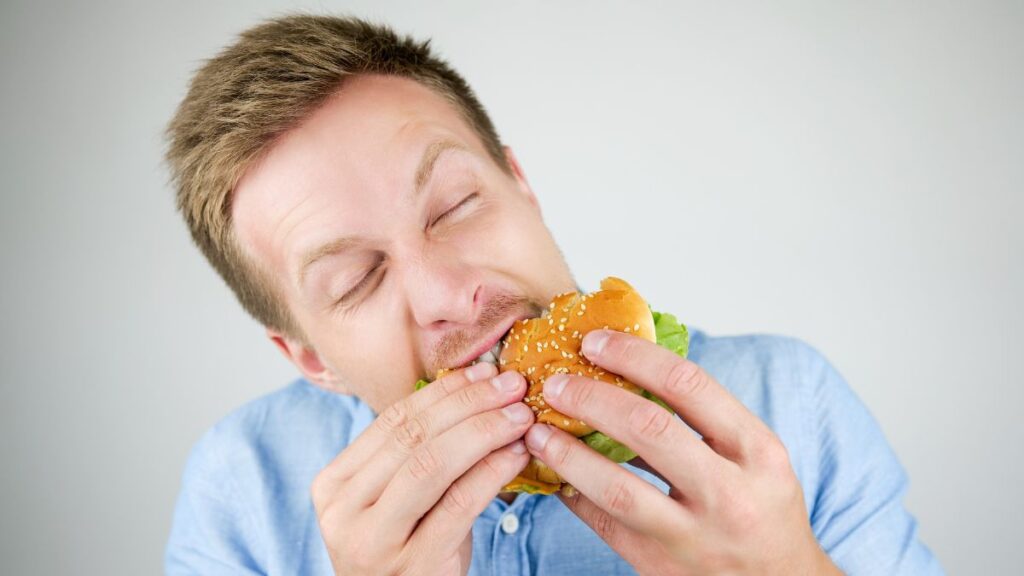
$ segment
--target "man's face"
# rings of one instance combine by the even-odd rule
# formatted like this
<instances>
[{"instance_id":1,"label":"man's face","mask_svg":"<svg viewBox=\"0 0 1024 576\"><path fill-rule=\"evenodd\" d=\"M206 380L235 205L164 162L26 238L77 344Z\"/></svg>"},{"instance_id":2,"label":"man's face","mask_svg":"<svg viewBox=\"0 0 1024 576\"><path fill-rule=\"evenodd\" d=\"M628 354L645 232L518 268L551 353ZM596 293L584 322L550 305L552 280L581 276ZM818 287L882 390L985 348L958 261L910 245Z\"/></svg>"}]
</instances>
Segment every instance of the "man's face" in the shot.
<instances>
[{"instance_id":1,"label":"man's face","mask_svg":"<svg viewBox=\"0 0 1024 576\"><path fill-rule=\"evenodd\" d=\"M371 75L349 78L341 91L302 123L277 141L259 163L250 168L236 188L231 215L242 248L275 278L287 306L308 337L308 346L269 333L309 379L359 396L377 412L410 393L417 378L469 362L506 331L515 319L537 316L555 294L577 288L565 262L544 223L536 200L512 155L514 177L502 172L453 106L428 88L408 79Z\"/></svg>"}]
</instances>

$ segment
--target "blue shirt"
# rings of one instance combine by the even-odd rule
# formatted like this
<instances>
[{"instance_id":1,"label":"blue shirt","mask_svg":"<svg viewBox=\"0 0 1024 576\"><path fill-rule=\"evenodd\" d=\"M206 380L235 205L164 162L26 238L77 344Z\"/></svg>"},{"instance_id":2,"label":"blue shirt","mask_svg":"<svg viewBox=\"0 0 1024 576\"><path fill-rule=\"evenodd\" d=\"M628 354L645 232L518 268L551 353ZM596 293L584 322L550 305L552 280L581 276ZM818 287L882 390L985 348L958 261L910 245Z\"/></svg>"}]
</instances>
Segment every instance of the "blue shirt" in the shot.
<instances>
[{"instance_id":1,"label":"blue shirt","mask_svg":"<svg viewBox=\"0 0 1024 576\"><path fill-rule=\"evenodd\" d=\"M285 388L247 404L214 426L195 446L186 467L164 561L167 574L333 574L309 494L312 478L371 423L376 414L356 397L326 392L301 379ZM833 561L848 574L942 574L941 566L917 537L916 521L901 505L908 479L876 422L834 368L817 351L797 340L774 336L711 337L693 330L689 355L770 426L787 448L803 490L813 532ZM472 576L503 576L541 574L624 575L636 572L554 497L520 494L510 506L496 497L476 520L473 530ZM658 479L639 469L624 465L666 492L668 488Z\"/></svg>"}]
</instances>

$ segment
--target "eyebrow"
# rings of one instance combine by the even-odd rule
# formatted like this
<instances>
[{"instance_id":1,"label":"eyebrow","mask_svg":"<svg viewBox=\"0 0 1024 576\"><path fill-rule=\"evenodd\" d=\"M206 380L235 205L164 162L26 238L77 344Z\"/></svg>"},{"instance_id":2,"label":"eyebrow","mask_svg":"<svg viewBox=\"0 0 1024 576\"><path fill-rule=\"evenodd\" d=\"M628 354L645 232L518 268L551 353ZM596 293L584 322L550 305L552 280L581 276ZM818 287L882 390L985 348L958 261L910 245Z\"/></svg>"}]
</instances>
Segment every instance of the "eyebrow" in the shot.
<instances>
[{"instance_id":1,"label":"eyebrow","mask_svg":"<svg viewBox=\"0 0 1024 576\"><path fill-rule=\"evenodd\" d=\"M465 150L465 147L450 139L442 139L431 142L426 149L415 172L412 198L418 197L432 176L434 168L439 158L446 152L453 150ZM363 239L358 236L347 236L331 240L307 252L301 259L298 274L298 283L301 288L309 269L317 262L323 258L341 253L361 243Z\"/></svg>"}]
</instances>

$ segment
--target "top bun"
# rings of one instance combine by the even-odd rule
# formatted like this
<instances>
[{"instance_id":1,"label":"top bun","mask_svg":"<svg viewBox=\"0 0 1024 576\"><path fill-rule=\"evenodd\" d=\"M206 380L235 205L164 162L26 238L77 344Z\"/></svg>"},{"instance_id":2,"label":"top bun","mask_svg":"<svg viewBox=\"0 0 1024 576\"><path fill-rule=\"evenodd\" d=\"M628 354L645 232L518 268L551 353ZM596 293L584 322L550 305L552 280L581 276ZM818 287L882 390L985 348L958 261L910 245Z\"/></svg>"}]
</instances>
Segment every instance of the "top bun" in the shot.
<instances>
[{"instance_id":1,"label":"top bun","mask_svg":"<svg viewBox=\"0 0 1024 576\"><path fill-rule=\"evenodd\" d=\"M596 430L582 421L563 414L546 405L543 395L543 385L548 376L561 373L585 376L612 384L639 395L643 389L624 378L594 365L580 354L582 339L589 332L596 329L609 329L634 334L652 342L656 341L654 320L650 309L644 299L626 281L609 276L601 281L599 291L584 295L574 291L557 295L542 317L517 321L504 339L499 362L499 372L515 370L524 375L529 386L524 401L535 413L537 422L551 424L580 438ZM551 493L559 489L563 481L552 470L535 458L505 490Z\"/></svg>"}]
</instances>

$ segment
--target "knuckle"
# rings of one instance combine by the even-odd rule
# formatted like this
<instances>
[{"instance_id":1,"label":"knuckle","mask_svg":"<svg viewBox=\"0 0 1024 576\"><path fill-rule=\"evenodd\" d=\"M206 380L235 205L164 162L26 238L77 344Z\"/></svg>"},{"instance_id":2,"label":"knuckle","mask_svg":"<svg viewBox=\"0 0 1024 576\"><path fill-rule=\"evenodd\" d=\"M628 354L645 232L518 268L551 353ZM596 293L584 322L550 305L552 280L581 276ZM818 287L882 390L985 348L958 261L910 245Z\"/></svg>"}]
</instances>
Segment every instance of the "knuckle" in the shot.
<instances>
[{"instance_id":1,"label":"knuckle","mask_svg":"<svg viewBox=\"0 0 1024 576\"><path fill-rule=\"evenodd\" d=\"M400 402L388 406L380 415L378 420L386 430L395 430L401 427L406 421L408 417L405 407Z\"/></svg>"},{"instance_id":2,"label":"knuckle","mask_svg":"<svg viewBox=\"0 0 1024 576\"><path fill-rule=\"evenodd\" d=\"M480 388L475 386L469 386L458 391L454 396L458 404L461 408L469 410L474 408L479 405Z\"/></svg>"},{"instance_id":3,"label":"knuckle","mask_svg":"<svg viewBox=\"0 0 1024 576\"><path fill-rule=\"evenodd\" d=\"M592 526L595 532L600 538L606 542L611 543L616 537L616 523L610 514L602 510L598 510L594 515L592 522Z\"/></svg>"},{"instance_id":4,"label":"knuckle","mask_svg":"<svg viewBox=\"0 0 1024 576\"><path fill-rule=\"evenodd\" d=\"M481 466L488 481L499 481L505 474L503 468L509 466L501 466L511 461L510 459L502 457L502 454L492 454L480 461L479 465Z\"/></svg>"},{"instance_id":5,"label":"knuckle","mask_svg":"<svg viewBox=\"0 0 1024 576\"><path fill-rule=\"evenodd\" d=\"M499 417L493 414L481 414L471 420L474 432L478 438L493 439L499 434L499 425L498 421Z\"/></svg>"},{"instance_id":6,"label":"knuckle","mask_svg":"<svg viewBox=\"0 0 1024 576\"><path fill-rule=\"evenodd\" d=\"M780 440L773 434L769 432L763 432L758 435L758 439L754 441L753 451L754 457L760 464L772 472L781 473L791 470L788 452Z\"/></svg>"},{"instance_id":7,"label":"knuckle","mask_svg":"<svg viewBox=\"0 0 1024 576\"><path fill-rule=\"evenodd\" d=\"M442 508L450 515L455 516L463 516L469 513L472 506L472 496L469 491L462 482L456 482L449 487L441 501Z\"/></svg>"},{"instance_id":8,"label":"knuckle","mask_svg":"<svg viewBox=\"0 0 1024 576\"><path fill-rule=\"evenodd\" d=\"M425 426L419 418L415 418L396 428L394 436L397 442L408 451L413 451L426 440L426 431Z\"/></svg>"},{"instance_id":9,"label":"knuckle","mask_svg":"<svg viewBox=\"0 0 1024 576\"><path fill-rule=\"evenodd\" d=\"M604 499L608 510L613 513L619 515L625 515L632 511L635 501L635 494L632 488L628 486L625 482L617 480L608 485L604 490Z\"/></svg>"},{"instance_id":10,"label":"knuckle","mask_svg":"<svg viewBox=\"0 0 1024 576\"><path fill-rule=\"evenodd\" d=\"M631 410L627 420L629 430L638 438L656 443L668 436L674 419L670 413L659 405L652 402L645 401L635 405Z\"/></svg>"},{"instance_id":11,"label":"knuckle","mask_svg":"<svg viewBox=\"0 0 1024 576\"><path fill-rule=\"evenodd\" d=\"M432 450L424 446L414 452L408 462L408 469L410 474L414 479L422 481L435 477L440 471L441 464L439 460Z\"/></svg>"},{"instance_id":12,"label":"knuckle","mask_svg":"<svg viewBox=\"0 0 1024 576\"><path fill-rule=\"evenodd\" d=\"M597 381L587 378L576 380L574 386L568 387L570 391L570 400L572 404L578 407L585 407L590 406L593 402L594 395L596 390Z\"/></svg>"},{"instance_id":13,"label":"knuckle","mask_svg":"<svg viewBox=\"0 0 1024 576\"><path fill-rule=\"evenodd\" d=\"M706 375L696 363L683 359L673 359L665 370L665 376L663 381L668 392L676 397L699 394L708 384Z\"/></svg>"}]
</instances>

